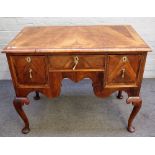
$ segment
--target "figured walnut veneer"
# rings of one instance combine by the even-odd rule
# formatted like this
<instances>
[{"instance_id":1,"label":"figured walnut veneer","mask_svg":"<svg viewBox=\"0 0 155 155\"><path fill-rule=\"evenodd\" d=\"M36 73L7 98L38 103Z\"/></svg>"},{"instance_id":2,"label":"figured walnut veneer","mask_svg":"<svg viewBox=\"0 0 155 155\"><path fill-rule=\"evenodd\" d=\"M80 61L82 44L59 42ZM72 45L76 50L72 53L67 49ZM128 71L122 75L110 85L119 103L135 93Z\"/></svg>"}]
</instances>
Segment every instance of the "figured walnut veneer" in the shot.
<instances>
[{"instance_id":1,"label":"figured walnut veneer","mask_svg":"<svg viewBox=\"0 0 155 155\"><path fill-rule=\"evenodd\" d=\"M75 82L77 82L85 78L89 78L92 80L92 84L95 95L103 98L108 96L115 91L119 91L118 98L122 98L121 92L125 91L128 95L127 103L132 103L134 106L133 110L129 118L127 131L133 132L134 128L132 125L133 120L140 109L142 102L141 98L139 96L147 52L151 50L148 45L144 42L131 26L127 25L111 25L103 26L62 26L40 27L25 27L2 51L6 53L13 82L16 94L16 96L13 102L16 110L24 121L25 126L21 132L26 133L30 131L28 119L22 108L23 105L29 103L27 96L31 91L36 91L35 99L39 99L39 92L51 98L59 96L61 91L61 81L65 78L69 78Z\"/></svg>"}]
</instances>

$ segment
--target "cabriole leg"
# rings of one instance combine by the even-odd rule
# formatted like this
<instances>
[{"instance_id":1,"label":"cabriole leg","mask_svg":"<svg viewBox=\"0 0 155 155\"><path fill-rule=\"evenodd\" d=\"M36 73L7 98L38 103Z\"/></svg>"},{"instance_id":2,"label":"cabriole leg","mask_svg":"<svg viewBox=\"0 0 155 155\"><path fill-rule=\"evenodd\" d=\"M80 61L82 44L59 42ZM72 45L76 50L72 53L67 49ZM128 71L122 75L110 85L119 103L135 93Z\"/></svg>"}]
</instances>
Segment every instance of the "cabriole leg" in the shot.
<instances>
[{"instance_id":1,"label":"cabriole leg","mask_svg":"<svg viewBox=\"0 0 155 155\"><path fill-rule=\"evenodd\" d=\"M119 99L123 99L122 91L119 90L118 93L117 98Z\"/></svg>"},{"instance_id":2,"label":"cabriole leg","mask_svg":"<svg viewBox=\"0 0 155 155\"><path fill-rule=\"evenodd\" d=\"M127 104L131 104L130 103L134 106L129 118L128 123L127 131L128 130L130 132L134 132L135 130L135 129L132 124L135 117L138 113L142 105L142 99L139 97L129 97L127 100Z\"/></svg>"},{"instance_id":3,"label":"cabriole leg","mask_svg":"<svg viewBox=\"0 0 155 155\"><path fill-rule=\"evenodd\" d=\"M22 133L25 134L29 133L30 129L29 126L29 122L27 117L22 107L24 104L28 105L29 103L29 102L28 98L24 97L16 97L13 102L15 108L17 112L21 118L24 122L25 125L23 129L22 128Z\"/></svg>"},{"instance_id":4,"label":"cabriole leg","mask_svg":"<svg viewBox=\"0 0 155 155\"><path fill-rule=\"evenodd\" d=\"M35 100L39 100L40 98L39 92L37 91L35 92L36 94L34 97Z\"/></svg>"}]
</instances>

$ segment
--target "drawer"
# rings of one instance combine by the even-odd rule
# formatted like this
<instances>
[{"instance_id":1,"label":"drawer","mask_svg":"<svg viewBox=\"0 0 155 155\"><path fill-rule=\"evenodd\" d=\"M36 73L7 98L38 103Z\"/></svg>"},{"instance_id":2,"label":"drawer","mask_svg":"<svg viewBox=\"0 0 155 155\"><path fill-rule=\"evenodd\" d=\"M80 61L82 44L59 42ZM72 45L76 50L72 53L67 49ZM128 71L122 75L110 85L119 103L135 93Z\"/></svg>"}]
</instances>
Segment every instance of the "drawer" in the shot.
<instances>
[{"instance_id":1,"label":"drawer","mask_svg":"<svg viewBox=\"0 0 155 155\"><path fill-rule=\"evenodd\" d=\"M141 61L141 55L109 55L108 58L107 76L107 83L110 84L135 84L137 81L137 79L140 67Z\"/></svg>"},{"instance_id":2,"label":"drawer","mask_svg":"<svg viewBox=\"0 0 155 155\"><path fill-rule=\"evenodd\" d=\"M36 85L45 84L47 83L47 74L46 61L45 56L12 56L11 58L13 65L16 76L17 82L20 84Z\"/></svg>"},{"instance_id":3,"label":"drawer","mask_svg":"<svg viewBox=\"0 0 155 155\"><path fill-rule=\"evenodd\" d=\"M104 69L105 67L105 56L101 55L75 55L69 56L63 55L65 56L50 56L49 59L50 69L53 70L75 70L75 71L79 69L81 70L84 69Z\"/></svg>"}]
</instances>

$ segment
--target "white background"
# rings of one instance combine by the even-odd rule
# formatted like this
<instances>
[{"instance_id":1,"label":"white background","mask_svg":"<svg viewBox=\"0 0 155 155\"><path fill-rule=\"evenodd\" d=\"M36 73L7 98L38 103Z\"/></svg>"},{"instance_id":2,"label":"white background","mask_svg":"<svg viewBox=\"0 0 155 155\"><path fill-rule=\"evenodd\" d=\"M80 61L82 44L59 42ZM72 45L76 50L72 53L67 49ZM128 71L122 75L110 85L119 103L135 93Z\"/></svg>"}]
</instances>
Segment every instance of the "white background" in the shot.
<instances>
[{"instance_id":1,"label":"white background","mask_svg":"<svg viewBox=\"0 0 155 155\"><path fill-rule=\"evenodd\" d=\"M155 13L154 4L154 0L5 0L1 1L1 7L0 9L2 17L7 16L15 16L13 17L23 16L28 17L26 16L33 17L64 17L139 17L137 16L146 17L154 17Z\"/></svg>"},{"instance_id":2,"label":"white background","mask_svg":"<svg viewBox=\"0 0 155 155\"><path fill-rule=\"evenodd\" d=\"M1 1L0 14L2 17L11 16L17 17L18 16L26 16L34 17L32 16L53 17L117 17L135 17L139 16L144 17L151 17L155 16L155 7L154 0L106 0L108 1L102 0L54 0L56 1L48 0L50 1L44 0L41 1L37 0L24 0L5 0ZM150 155L155 154L155 138L0 138L0 154L15 154L29 155L33 154L36 155L40 154L44 155L48 154L53 155L57 154L66 155L90 155L119 154L119 155L124 154Z\"/></svg>"}]
</instances>

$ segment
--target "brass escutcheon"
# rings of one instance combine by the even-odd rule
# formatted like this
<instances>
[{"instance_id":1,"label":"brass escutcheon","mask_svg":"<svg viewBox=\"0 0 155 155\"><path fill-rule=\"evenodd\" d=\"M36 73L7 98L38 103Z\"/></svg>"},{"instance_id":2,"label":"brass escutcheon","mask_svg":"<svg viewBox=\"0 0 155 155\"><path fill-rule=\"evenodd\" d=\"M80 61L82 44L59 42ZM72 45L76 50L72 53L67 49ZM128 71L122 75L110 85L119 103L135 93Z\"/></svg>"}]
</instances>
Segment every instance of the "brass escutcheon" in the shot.
<instances>
[{"instance_id":1,"label":"brass escutcheon","mask_svg":"<svg viewBox=\"0 0 155 155\"><path fill-rule=\"evenodd\" d=\"M31 58L30 57L26 57L26 60L29 64L31 62Z\"/></svg>"},{"instance_id":2,"label":"brass escutcheon","mask_svg":"<svg viewBox=\"0 0 155 155\"><path fill-rule=\"evenodd\" d=\"M123 62L125 62L129 59L125 56L122 58Z\"/></svg>"}]
</instances>

